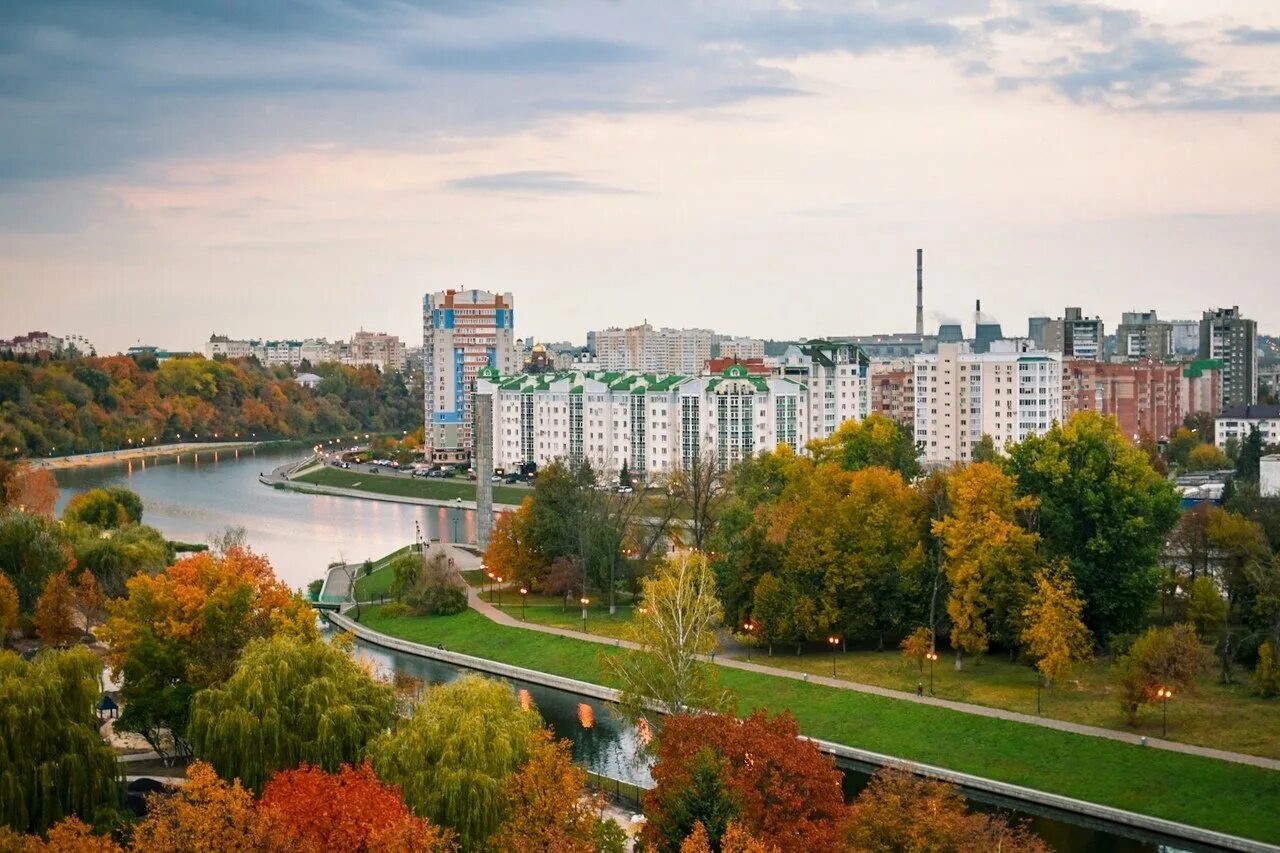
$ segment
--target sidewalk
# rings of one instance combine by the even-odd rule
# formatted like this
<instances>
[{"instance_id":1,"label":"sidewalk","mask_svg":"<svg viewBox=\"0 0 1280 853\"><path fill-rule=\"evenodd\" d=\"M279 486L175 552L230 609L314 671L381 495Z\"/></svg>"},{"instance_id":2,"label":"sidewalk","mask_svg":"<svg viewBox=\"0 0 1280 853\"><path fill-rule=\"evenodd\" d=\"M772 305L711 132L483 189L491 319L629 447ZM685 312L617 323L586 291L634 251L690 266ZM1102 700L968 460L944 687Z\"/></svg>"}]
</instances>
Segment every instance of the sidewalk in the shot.
<instances>
[{"instance_id":1,"label":"sidewalk","mask_svg":"<svg viewBox=\"0 0 1280 853\"><path fill-rule=\"evenodd\" d=\"M1002 709L926 696L920 697L908 692L771 667L753 662L717 656L715 665L776 677L804 681L835 688L940 707L959 712L1023 723L1083 735L1103 738L1137 745L1143 742L1143 737L1131 733L1031 715ZM634 643L572 630L523 622L483 600L475 589L468 588L468 596L471 607L497 624L623 648L639 648ZM1256 756L1148 737L1145 742L1148 747L1199 756L1280 771L1280 760Z\"/></svg>"}]
</instances>

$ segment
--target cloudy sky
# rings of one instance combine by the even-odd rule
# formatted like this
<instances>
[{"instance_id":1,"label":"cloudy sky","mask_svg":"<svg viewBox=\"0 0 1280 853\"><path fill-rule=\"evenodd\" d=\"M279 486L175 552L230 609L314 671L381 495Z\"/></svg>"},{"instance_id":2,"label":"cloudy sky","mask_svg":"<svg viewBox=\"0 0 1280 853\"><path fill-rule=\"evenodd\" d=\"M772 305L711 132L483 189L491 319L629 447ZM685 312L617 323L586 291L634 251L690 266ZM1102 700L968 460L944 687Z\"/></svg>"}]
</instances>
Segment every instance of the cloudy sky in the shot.
<instances>
[{"instance_id":1,"label":"cloudy sky","mask_svg":"<svg viewBox=\"0 0 1280 853\"><path fill-rule=\"evenodd\" d=\"M141 342L194 349L214 331L240 336L345 336L361 325L420 341L420 294L455 286L513 291L519 335L580 340L588 328L648 321L776 338L907 330L914 325L914 249L925 248L927 322L970 316L975 298L1009 330L1025 330L1025 316L1079 304L1114 327L1122 310L1154 307L1167 318L1195 317L1208 306L1238 304L1268 332L1280 332L1280 9L1276 0L1117 0L1117 4L1023 0L848 0L844 2L535 2L524 0L6 0L0 6L0 337L34 328L86 334L105 352Z\"/></svg>"}]
</instances>

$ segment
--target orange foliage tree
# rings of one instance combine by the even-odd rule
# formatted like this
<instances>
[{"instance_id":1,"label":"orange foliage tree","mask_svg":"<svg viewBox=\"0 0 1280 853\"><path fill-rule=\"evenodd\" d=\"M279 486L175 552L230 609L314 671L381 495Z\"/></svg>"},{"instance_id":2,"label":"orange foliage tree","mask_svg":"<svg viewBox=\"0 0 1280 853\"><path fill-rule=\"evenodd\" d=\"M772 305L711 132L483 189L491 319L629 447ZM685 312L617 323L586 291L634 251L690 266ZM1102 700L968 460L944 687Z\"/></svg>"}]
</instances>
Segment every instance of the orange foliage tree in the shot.
<instances>
[{"instance_id":1,"label":"orange foliage tree","mask_svg":"<svg viewBox=\"0 0 1280 853\"><path fill-rule=\"evenodd\" d=\"M143 735L155 750L189 753L189 747L181 738L187 727L191 701L196 690L219 684L229 679L241 652L251 640L282 632L306 638L318 637L313 609L276 578L267 559L246 549L233 546L224 555L205 552L182 559L158 576L137 574L127 582L128 596L109 602L110 617L99 632L109 647L108 661L121 680L125 708L116 727Z\"/></svg>"},{"instance_id":2,"label":"orange foliage tree","mask_svg":"<svg viewBox=\"0 0 1280 853\"><path fill-rule=\"evenodd\" d=\"M538 736L527 763L507 781L506 791L511 815L490 840L492 849L525 853L553 850L568 853L593 853L596 849L594 834L597 821L596 814L601 805L597 798L584 796L587 773L572 763L570 740L555 741L545 729Z\"/></svg>"},{"instance_id":3,"label":"orange foliage tree","mask_svg":"<svg viewBox=\"0 0 1280 853\"><path fill-rule=\"evenodd\" d=\"M5 505L48 518L53 519L59 491L56 480L51 471L24 464L15 466L7 466L0 474L0 497Z\"/></svg>"},{"instance_id":4,"label":"orange foliage tree","mask_svg":"<svg viewBox=\"0 0 1280 853\"><path fill-rule=\"evenodd\" d=\"M843 799L841 777L830 758L823 756L811 742L800 740L798 724L787 711L771 719L765 711L759 709L744 721L728 715L679 715L669 718L657 742L657 759L652 772L657 786L643 797L648 821L644 830L646 842L661 847L655 828L663 823L663 811L672 794L689 785L708 748L720 762L725 784L740 806L740 821L747 834L766 839L784 852L835 849L846 810Z\"/></svg>"},{"instance_id":5,"label":"orange foliage tree","mask_svg":"<svg viewBox=\"0 0 1280 853\"><path fill-rule=\"evenodd\" d=\"M96 835L88 825L73 815L62 820L49 829L46 840L37 835L22 835L6 829L0 829L0 851L7 853L124 853L124 849L108 836Z\"/></svg>"},{"instance_id":6,"label":"orange foliage tree","mask_svg":"<svg viewBox=\"0 0 1280 853\"><path fill-rule=\"evenodd\" d=\"M934 780L918 779L903 769L885 768L877 772L849 810L844 848L854 853L890 850L944 850L971 853L1006 850L1022 853L1049 853L1050 847L1021 824L1011 824L1001 816L969 812L964 800L954 786Z\"/></svg>"},{"instance_id":7,"label":"orange foliage tree","mask_svg":"<svg viewBox=\"0 0 1280 853\"><path fill-rule=\"evenodd\" d=\"M0 647L3 647L6 635L18 627L20 608L18 593L16 588L6 575L0 573Z\"/></svg>"},{"instance_id":8,"label":"orange foliage tree","mask_svg":"<svg viewBox=\"0 0 1280 853\"><path fill-rule=\"evenodd\" d=\"M777 853L778 848L752 836L737 822L730 822L721 839L718 853ZM699 821L695 826L694 831L681 844L679 853L716 853L713 849L709 837L703 824Z\"/></svg>"},{"instance_id":9,"label":"orange foliage tree","mask_svg":"<svg viewBox=\"0 0 1280 853\"><path fill-rule=\"evenodd\" d=\"M265 787L259 807L266 837L283 849L329 851L336 853L361 853L365 851L448 851L454 849L451 833L411 814L397 788L380 782L367 762L356 769L346 764L337 774L309 766L276 774Z\"/></svg>"},{"instance_id":10,"label":"orange foliage tree","mask_svg":"<svg viewBox=\"0 0 1280 853\"><path fill-rule=\"evenodd\" d=\"M50 576L36 606L35 623L39 637L47 646L65 646L78 641L84 633L77 624L76 595L70 581L68 571L63 571Z\"/></svg>"},{"instance_id":11,"label":"orange foliage tree","mask_svg":"<svg viewBox=\"0 0 1280 853\"><path fill-rule=\"evenodd\" d=\"M148 797L148 816L135 827L132 843L133 850L151 853L220 853L224 851L249 851L262 849L259 824L252 794L235 782L230 784L219 778L211 765L195 761L187 770L187 783L172 794L153 794Z\"/></svg>"},{"instance_id":12,"label":"orange foliage tree","mask_svg":"<svg viewBox=\"0 0 1280 853\"><path fill-rule=\"evenodd\" d=\"M533 497L526 497L517 510L503 512L497 518L484 558L485 565L499 576L529 587L540 588L547 568L547 562L533 547L529 534Z\"/></svg>"}]
</instances>

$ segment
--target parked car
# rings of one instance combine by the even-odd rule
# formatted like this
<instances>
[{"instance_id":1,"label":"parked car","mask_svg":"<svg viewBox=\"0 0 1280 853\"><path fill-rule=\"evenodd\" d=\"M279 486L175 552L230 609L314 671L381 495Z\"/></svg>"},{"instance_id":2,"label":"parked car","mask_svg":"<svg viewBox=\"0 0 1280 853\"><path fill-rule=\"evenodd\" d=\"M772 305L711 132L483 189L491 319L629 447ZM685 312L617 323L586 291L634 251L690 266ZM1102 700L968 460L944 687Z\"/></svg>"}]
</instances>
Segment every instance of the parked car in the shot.
<instances>
[{"instance_id":1,"label":"parked car","mask_svg":"<svg viewBox=\"0 0 1280 853\"><path fill-rule=\"evenodd\" d=\"M368 473L375 474L379 474L380 472L379 468L375 465L371 465L368 469Z\"/></svg>"},{"instance_id":2,"label":"parked car","mask_svg":"<svg viewBox=\"0 0 1280 853\"><path fill-rule=\"evenodd\" d=\"M520 476L513 474L507 476L504 480L505 483L509 485L516 484L520 482Z\"/></svg>"}]
</instances>

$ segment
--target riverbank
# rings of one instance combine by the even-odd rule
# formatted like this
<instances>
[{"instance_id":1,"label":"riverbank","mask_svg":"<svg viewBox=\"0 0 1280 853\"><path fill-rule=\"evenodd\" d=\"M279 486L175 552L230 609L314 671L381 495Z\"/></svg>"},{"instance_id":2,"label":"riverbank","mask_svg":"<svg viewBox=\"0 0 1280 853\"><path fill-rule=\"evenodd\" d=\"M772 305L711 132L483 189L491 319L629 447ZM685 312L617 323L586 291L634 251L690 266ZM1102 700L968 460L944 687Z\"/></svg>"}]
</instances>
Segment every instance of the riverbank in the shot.
<instances>
[{"instance_id":1,"label":"riverbank","mask_svg":"<svg viewBox=\"0 0 1280 853\"><path fill-rule=\"evenodd\" d=\"M450 507L474 510L476 506L476 487L474 483L445 479L426 479L388 472L373 474L366 470L344 469L318 465L287 474L279 470L260 477L262 484L308 494L326 495L425 506ZM515 509L529 492L528 487L494 486L494 511Z\"/></svg>"},{"instance_id":2,"label":"riverbank","mask_svg":"<svg viewBox=\"0 0 1280 853\"><path fill-rule=\"evenodd\" d=\"M90 467L159 456L173 456L182 454L215 450L226 451L261 447L276 442L192 442L130 448L120 450L27 460L33 467L60 470Z\"/></svg>"},{"instance_id":3,"label":"riverbank","mask_svg":"<svg viewBox=\"0 0 1280 853\"><path fill-rule=\"evenodd\" d=\"M720 667L720 682L735 693L741 714L759 706L774 711L789 708L807 736L857 749L1148 816L1275 844L1280 841L1280 815L1273 807L1280 799L1280 772L1171 750L1157 749L1030 724L960 712L936 704L908 701L828 686L817 680L765 675L747 669ZM496 624L474 611L444 618L383 618L377 608L363 608L361 623L382 634L491 661L612 688L599 662L602 647L596 643Z\"/></svg>"}]
</instances>

